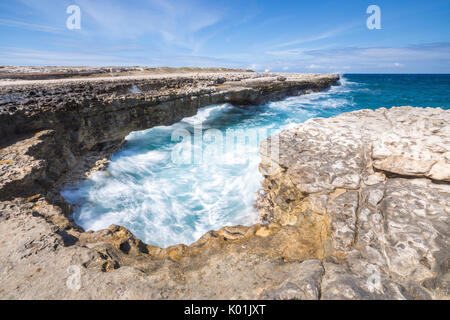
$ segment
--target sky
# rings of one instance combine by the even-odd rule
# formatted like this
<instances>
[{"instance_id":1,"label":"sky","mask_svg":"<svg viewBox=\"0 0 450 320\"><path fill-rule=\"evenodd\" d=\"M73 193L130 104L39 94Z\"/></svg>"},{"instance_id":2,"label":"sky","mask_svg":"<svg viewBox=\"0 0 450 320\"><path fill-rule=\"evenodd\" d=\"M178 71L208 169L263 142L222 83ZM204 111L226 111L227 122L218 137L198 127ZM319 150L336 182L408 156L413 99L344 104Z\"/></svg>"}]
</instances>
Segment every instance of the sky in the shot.
<instances>
[{"instance_id":1,"label":"sky","mask_svg":"<svg viewBox=\"0 0 450 320\"><path fill-rule=\"evenodd\" d=\"M107 0L0 0L0 65L85 65L102 66L121 65L126 66L219 67L252 69L256 71L332 73L450 73L450 0L444 0L385 0L308 1L198 0L137 0L129 1ZM380 9L381 29L368 29L366 21L372 15L367 13L369 5L377 5ZM66 23L71 14L66 12L70 4L80 7L80 29L68 29Z\"/></svg>"}]
</instances>

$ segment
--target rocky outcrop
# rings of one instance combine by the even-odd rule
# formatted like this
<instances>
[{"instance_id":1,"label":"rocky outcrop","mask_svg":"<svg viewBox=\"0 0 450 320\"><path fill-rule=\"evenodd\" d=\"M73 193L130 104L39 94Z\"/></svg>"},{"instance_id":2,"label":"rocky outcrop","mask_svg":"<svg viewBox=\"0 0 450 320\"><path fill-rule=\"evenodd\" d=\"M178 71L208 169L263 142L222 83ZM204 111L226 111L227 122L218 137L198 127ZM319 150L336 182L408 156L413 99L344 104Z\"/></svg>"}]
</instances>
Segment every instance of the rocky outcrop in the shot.
<instances>
[{"instance_id":1,"label":"rocky outcrop","mask_svg":"<svg viewBox=\"0 0 450 320\"><path fill-rule=\"evenodd\" d=\"M73 66L69 67L61 66L0 66L0 79L9 80L37 80L66 79L71 78L75 79L84 78L113 77L164 74L168 75L176 73L192 74L193 72L212 73L227 72L234 73L238 72L242 73L247 72L254 72L251 70L220 68L208 68L186 67L182 68L160 67L154 67L156 68L137 66L114 66L104 67L82 66Z\"/></svg>"},{"instance_id":2,"label":"rocky outcrop","mask_svg":"<svg viewBox=\"0 0 450 320\"><path fill-rule=\"evenodd\" d=\"M94 170L101 169L109 155L120 146L124 138L130 131L176 122L184 117L194 115L199 107L214 103L256 104L293 95L324 89L336 83L338 79L336 75L262 74L250 72L198 72L192 73L153 74L99 78L29 81L11 80L0 82L0 128L1 132L0 171L0 298L109 299L150 298L154 299L179 298L254 298L288 278L304 260L324 254L317 252L320 248L301 238L294 229L263 225L228 227L209 232L191 246L180 245L164 248L146 245L123 227L115 226L96 232L86 231L75 224L70 215L71 208L59 194L59 185L65 181L84 177ZM318 297L318 292L313 292L311 297Z\"/></svg>"},{"instance_id":3,"label":"rocky outcrop","mask_svg":"<svg viewBox=\"0 0 450 320\"><path fill-rule=\"evenodd\" d=\"M129 132L148 128L158 125L168 125L178 121L185 117L195 115L198 108L208 105L228 102L239 105L251 104L256 105L288 96L325 89L338 82L338 75L314 75L292 74L284 81L277 80L277 75L248 72L213 73L125 76L110 78L74 79L31 81L0 81L0 136L6 137L51 129L55 130L78 149L87 150L99 145L122 140Z\"/></svg>"},{"instance_id":4,"label":"rocky outcrop","mask_svg":"<svg viewBox=\"0 0 450 320\"><path fill-rule=\"evenodd\" d=\"M0 169L5 172L0 180L1 190L0 199L10 199L19 195L29 196L38 193L47 192L48 187L59 183L62 177L68 174L75 174L74 179L98 166L98 161L104 163L111 153L119 148L128 134L132 131L145 129L158 125L170 125L185 117L194 115L200 107L225 102L242 105L249 104L259 104L287 96L325 89L336 83L339 77L335 75L316 75L290 74L285 81L279 81L276 73L228 72L168 73L146 74L101 78L28 81L21 80L0 82L0 127L1 147L5 147L0 156L3 165ZM25 150L23 145L31 142L35 144L39 142L40 147ZM21 161L30 160L33 153L37 152L33 164L28 163L26 167ZM29 154L16 159L16 153L23 155L26 151ZM37 182L33 186L29 185L30 180ZM50 147L43 148L43 144Z\"/></svg>"},{"instance_id":5,"label":"rocky outcrop","mask_svg":"<svg viewBox=\"0 0 450 320\"><path fill-rule=\"evenodd\" d=\"M119 146L127 131L177 120L192 113L204 103L231 101L237 103L254 103L327 87L338 79L333 76L275 75L243 73L200 74L201 82L185 75L169 81L166 75L151 76L151 79L77 80L31 83L12 81L2 88L2 145L0 151L0 298L69 299L435 299L449 298L449 184L448 180L449 112L440 109L400 108L359 111L328 119L314 119L263 142L261 170L265 178L258 205L263 221L257 225L228 227L207 233L190 246L182 245L160 248L145 244L123 227L113 225L106 230L86 232L71 220L70 207L59 194L58 185L71 177L78 178L105 165L104 158ZM159 83L159 90L151 91L144 83ZM272 141L279 141L278 152L272 152ZM408 167L391 160L400 158ZM28 103L32 90L37 96ZM166 100L156 103L157 96ZM174 92L170 99L166 92Z\"/></svg>"},{"instance_id":6,"label":"rocky outcrop","mask_svg":"<svg viewBox=\"0 0 450 320\"><path fill-rule=\"evenodd\" d=\"M448 298L450 294L450 274L449 270L450 252L450 185L448 177L450 173L450 112L441 109L401 107L398 108L356 111L328 119L313 119L293 129L283 132L278 136L269 138L261 147L262 158L261 171L265 176L264 192L258 201L264 220L295 228L304 227L306 216L311 222L310 229L323 230L324 235L317 244L325 259L321 290L322 298L342 299L403 298ZM291 289L286 288L273 294L285 296L290 294ZM298 295L294 289L292 297ZM309 233L302 236L309 238Z\"/></svg>"}]
</instances>

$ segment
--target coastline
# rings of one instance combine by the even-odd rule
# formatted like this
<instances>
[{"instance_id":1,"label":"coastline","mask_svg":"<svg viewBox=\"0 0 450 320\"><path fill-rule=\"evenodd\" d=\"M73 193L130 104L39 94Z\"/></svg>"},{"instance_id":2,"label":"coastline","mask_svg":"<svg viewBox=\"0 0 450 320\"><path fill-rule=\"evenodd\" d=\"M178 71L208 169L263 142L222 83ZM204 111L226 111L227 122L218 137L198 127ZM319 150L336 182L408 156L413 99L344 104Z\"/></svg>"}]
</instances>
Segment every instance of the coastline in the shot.
<instances>
[{"instance_id":1,"label":"coastline","mask_svg":"<svg viewBox=\"0 0 450 320\"><path fill-rule=\"evenodd\" d=\"M257 205L264 222L251 226L224 227L217 231L209 231L193 244L161 248L145 244L125 228L114 225L105 230L85 232L70 219L70 207L58 193L57 182L70 178L68 167L77 168L78 157L91 164L80 166L77 174L73 173L74 182L90 170L102 169L103 158L121 146L121 140L112 134L95 131L96 125L85 125L86 138L64 145L71 139L63 131L71 128L69 121L57 126L60 116L52 117L51 112L63 114L68 111L59 105L56 110L44 109L41 117L31 104L28 115L22 102L16 112L34 119L28 129L50 124L55 126L34 133L18 132L26 137L0 149L2 179L10 179L8 184L0 184L3 197L0 201L0 230L3 240L0 298L71 299L441 299L448 298L448 272L445 268L448 255L446 227L449 223L446 201L449 191L448 162L441 150L449 145L450 134L446 125L450 110L406 107L348 112L335 117L313 119L280 133L280 159L273 159L262 143L260 170L264 177L263 192ZM208 96L225 98L229 95L235 103L270 100L291 92L302 93L323 89L338 79L334 76L319 77L319 82L299 80L291 82L278 74L268 81L266 73L254 79L239 79L236 86L224 87L223 78L206 77L211 89ZM147 99L128 92L133 84L119 81L125 90L125 98L106 96L98 100L116 105L115 99L129 103L126 108L106 110L111 113L131 110ZM418 153L409 153L409 145L417 145L418 150L426 149L430 142L437 147L429 151L429 162L425 163ZM85 109L77 115L92 115L90 108L105 110L103 103L78 104ZM130 121L125 117L123 132L149 124ZM74 287L66 282L79 272L80 287ZM175 106L176 111L196 113L189 101L189 111ZM98 132L100 144L93 140ZM119 122L111 121L111 129ZM169 121L177 121L174 115Z\"/></svg>"},{"instance_id":2,"label":"coastline","mask_svg":"<svg viewBox=\"0 0 450 320\"><path fill-rule=\"evenodd\" d=\"M59 193L62 184L85 178L94 171L103 169L110 155L121 147L125 136L132 131L149 128L159 124L171 124L185 117L194 115L200 107L220 103L230 103L240 105L259 104L293 95L323 90L337 83L339 76L335 75L245 73L228 71L187 74L141 76L136 78L128 76L111 79L25 80L3 81L0 87L0 94L3 98L0 107L0 121L3 135L0 157L2 180L0 184L2 213L1 218L2 222L20 221L20 225L28 225L32 229L44 228L38 234L26 233L31 238L44 234L44 244L35 253L44 256L40 251L44 248L57 251L58 247L79 251L89 251L90 258L80 265L91 265L100 272L123 270L127 266L134 268L143 261L156 259L163 263L173 263L184 257L197 255L230 240L250 237L264 227L260 225L249 227L225 227L218 231L210 231L190 246L179 245L161 249L145 244L123 227L115 226L96 232L85 232L70 217L71 208ZM62 260L75 259L70 254ZM29 243L42 242L35 239ZM49 248L48 241L54 242ZM93 251L86 247L96 247Z\"/></svg>"}]
</instances>

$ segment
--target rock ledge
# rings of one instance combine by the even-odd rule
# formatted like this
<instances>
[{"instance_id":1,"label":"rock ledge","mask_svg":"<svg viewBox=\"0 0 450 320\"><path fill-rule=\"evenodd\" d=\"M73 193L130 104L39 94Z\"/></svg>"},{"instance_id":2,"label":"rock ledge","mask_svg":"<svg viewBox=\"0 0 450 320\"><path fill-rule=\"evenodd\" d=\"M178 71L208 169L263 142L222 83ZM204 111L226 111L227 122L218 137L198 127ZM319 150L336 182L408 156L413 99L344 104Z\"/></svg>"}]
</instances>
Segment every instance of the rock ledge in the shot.
<instances>
[{"instance_id":1,"label":"rock ledge","mask_svg":"<svg viewBox=\"0 0 450 320\"><path fill-rule=\"evenodd\" d=\"M313 240L325 258L325 274L322 280L322 298L354 299L389 298L450 298L450 275L449 271L450 253L450 111L429 108L395 107L390 109L362 110L344 114L328 119L312 119L297 127L270 138L261 145L262 162L260 166L265 178L263 186L264 192L258 201L263 220L297 228L305 225L305 220L311 223L310 228L324 233L324 237ZM279 157L274 157L272 150L278 145Z\"/></svg>"},{"instance_id":2,"label":"rock ledge","mask_svg":"<svg viewBox=\"0 0 450 320\"><path fill-rule=\"evenodd\" d=\"M75 171L84 174L103 165L102 159L119 146L123 138L129 131L164 123L169 124L193 113L205 104L227 101L249 103L326 88L337 81L336 76L272 76L233 73L229 76L208 74L191 93L192 78L160 79L144 79L138 86L140 93L128 93L135 80L97 81L70 79L70 83L20 84L3 87L0 122L4 138L0 151L0 299L295 299L448 299L450 295L449 166L450 112L441 109L401 108L356 111L328 119L313 119L271 138L261 146L261 171L265 177L262 194L258 202L262 223L249 227L235 226L209 232L193 244L159 248L145 244L123 227L113 225L106 230L85 232L70 219L70 208L59 195L57 186ZM143 84L154 81L165 87L155 93ZM180 85L169 98L164 94L169 83ZM271 140L279 140L279 157L273 157ZM30 87L40 94L30 102ZM234 85L220 87L234 81ZM99 131L99 123L106 123Z\"/></svg>"}]
</instances>

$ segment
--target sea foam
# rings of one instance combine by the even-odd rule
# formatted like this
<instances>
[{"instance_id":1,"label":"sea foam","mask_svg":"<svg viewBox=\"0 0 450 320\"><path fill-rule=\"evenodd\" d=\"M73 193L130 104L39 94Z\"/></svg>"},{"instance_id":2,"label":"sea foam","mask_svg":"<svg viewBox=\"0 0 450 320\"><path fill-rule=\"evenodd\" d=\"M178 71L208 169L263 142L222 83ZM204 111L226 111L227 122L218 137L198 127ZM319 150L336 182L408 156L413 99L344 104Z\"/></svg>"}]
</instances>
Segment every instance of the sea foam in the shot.
<instances>
[{"instance_id":1,"label":"sea foam","mask_svg":"<svg viewBox=\"0 0 450 320\"><path fill-rule=\"evenodd\" d=\"M162 126L132 133L126 137L127 143L123 149L112 156L107 172L98 172L90 179L63 191L64 197L74 205L74 219L87 230L99 230L114 224L125 226L146 243L164 247L180 243L191 244L208 231L231 225L250 225L256 223L258 216L254 206L256 195L261 185L262 177L258 170L260 159L258 151L262 140L285 129L331 110L348 107L353 102L345 95L352 83L325 91L294 97L260 106L238 107L225 104L210 106L200 109L196 115L185 119L171 126ZM185 132L188 138L181 140L173 139L174 132ZM185 162L174 162L174 154L184 152ZM201 144L192 135L200 132ZM235 135L232 143L226 138Z\"/></svg>"}]
</instances>

